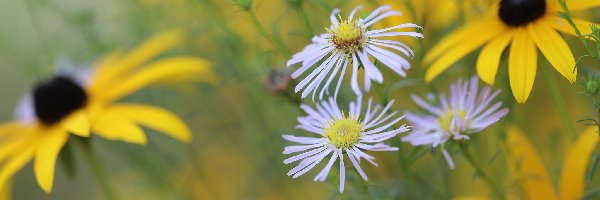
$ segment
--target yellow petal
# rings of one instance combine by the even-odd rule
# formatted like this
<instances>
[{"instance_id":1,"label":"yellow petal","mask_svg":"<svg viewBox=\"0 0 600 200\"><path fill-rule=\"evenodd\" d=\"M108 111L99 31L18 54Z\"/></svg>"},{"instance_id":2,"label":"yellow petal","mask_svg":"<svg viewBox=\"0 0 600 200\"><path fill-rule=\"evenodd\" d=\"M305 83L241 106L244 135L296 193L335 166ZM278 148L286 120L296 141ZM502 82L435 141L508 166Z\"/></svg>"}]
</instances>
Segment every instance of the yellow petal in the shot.
<instances>
[{"instance_id":1,"label":"yellow petal","mask_svg":"<svg viewBox=\"0 0 600 200\"><path fill-rule=\"evenodd\" d=\"M505 31L505 26L498 20L487 20L485 26L478 26L471 31L478 31L476 32L467 32L463 33L461 40L455 42L442 54L433 62L427 71L425 75L425 81L429 82L440 74L457 61L469 53L475 50L494 37ZM445 46L445 43L440 44Z\"/></svg>"},{"instance_id":2,"label":"yellow petal","mask_svg":"<svg viewBox=\"0 0 600 200\"><path fill-rule=\"evenodd\" d=\"M43 129L31 128L25 128L20 131L12 134L18 135L9 139L4 141L0 145L0 163L5 160L10 158L14 154L19 152L25 147L30 146L38 141L39 137L44 134Z\"/></svg>"},{"instance_id":3,"label":"yellow petal","mask_svg":"<svg viewBox=\"0 0 600 200\"><path fill-rule=\"evenodd\" d=\"M121 59L115 61L114 57L110 60L111 66L99 68L94 77L94 84L99 85L98 87L102 87L102 85L109 84L113 81L117 81L118 77L143 64L150 60L159 54L172 48L180 44L183 39L183 34L181 30L171 30L162 33L150 39L139 46L130 53Z\"/></svg>"},{"instance_id":4,"label":"yellow petal","mask_svg":"<svg viewBox=\"0 0 600 200\"><path fill-rule=\"evenodd\" d=\"M537 66L537 52L534 44L526 30L523 28L517 28L515 31L509 54L509 64L508 68L511 88L515 99L520 103L524 103L527 99L532 89L535 77Z\"/></svg>"},{"instance_id":5,"label":"yellow petal","mask_svg":"<svg viewBox=\"0 0 600 200\"><path fill-rule=\"evenodd\" d=\"M56 162L59 153L62 148L65 144L69 136L68 133L61 129L57 129L50 132L48 132L44 135L36 149L35 153L35 157L34 168L35 176L39 185L46 193L50 193L53 185Z\"/></svg>"},{"instance_id":6,"label":"yellow petal","mask_svg":"<svg viewBox=\"0 0 600 200\"><path fill-rule=\"evenodd\" d=\"M183 77L188 78L191 76L195 76L197 80L212 82L216 80L216 76L212 70L211 64L206 60L194 57L170 57L155 62L127 77L123 77L123 80L120 80L119 84L113 86L110 90L104 91L93 91L95 95L101 97L102 100L111 101L132 93L146 86L162 81L166 81Z\"/></svg>"},{"instance_id":7,"label":"yellow petal","mask_svg":"<svg viewBox=\"0 0 600 200\"><path fill-rule=\"evenodd\" d=\"M94 70L90 77L91 79L88 86L88 89L93 90L106 90L107 83L112 79L114 75L110 72L112 68L117 63L119 58L120 58L121 54L114 52L104 57L92 64L94 66Z\"/></svg>"},{"instance_id":8,"label":"yellow petal","mask_svg":"<svg viewBox=\"0 0 600 200\"><path fill-rule=\"evenodd\" d=\"M528 199L536 199L553 200L558 198L553 188L550 177L544 166L542 161L532 145L524 134L517 127L509 127L507 135L507 151L508 149L507 161L509 168L514 177L513 179L518 180L523 191Z\"/></svg>"},{"instance_id":9,"label":"yellow petal","mask_svg":"<svg viewBox=\"0 0 600 200\"><path fill-rule=\"evenodd\" d=\"M113 111L132 120L137 123L159 131L161 131L181 141L190 142L192 138L191 132L187 126L182 120L172 113L168 111L161 108L151 106L136 104L119 104L111 107Z\"/></svg>"},{"instance_id":10,"label":"yellow petal","mask_svg":"<svg viewBox=\"0 0 600 200\"><path fill-rule=\"evenodd\" d=\"M0 125L0 139L4 139L5 138L14 136L18 132L24 128L25 128L23 124L19 122L13 121L15 122L9 122L1 124Z\"/></svg>"},{"instance_id":11,"label":"yellow petal","mask_svg":"<svg viewBox=\"0 0 600 200\"><path fill-rule=\"evenodd\" d=\"M130 119L110 109L108 109L97 118L93 122L91 128L93 132L107 139L114 140L122 140L126 142L140 144L146 144L147 140L143 130Z\"/></svg>"},{"instance_id":12,"label":"yellow petal","mask_svg":"<svg viewBox=\"0 0 600 200\"><path fill-rule=\"evenodd\" d=\"M1 188L0 189L0 200L9 200L13 199L12 196L12 191L13 185L11 180L10 180Z\"/></svg>"},{"instance_id":13,"label":"yellow petal","mask_svg":"<svg viewBox=\"0 0 600 200\"><path fill-rule=\"evenodd\" d=\"M511 40L513 33L512 31L507 31L502 33L495 38L490 41L482 50L479 55L477 62L477 70L478 74L482 80L488 84L493 85L495 81L495 76L500 63L500 59L505 48L507 47Z\"/></svg>"},{"instance_id":14,"label":"yellow petal","mask_svg":"<svg viewBox=\"0 0 600 200\"><path fill-rule=\"evenodd\" d=\"M69 131L69 132L82 137L88 137L90 133L89 126L88 117L85 112L84 110L79 110L69 115L61 124L65 130Z\"/></svg>"},{"instance_id":15,"label":"yellow petal","mask_svg":"<svg viewBox=\"0 0 600 200\"><path fill-rule=\"evenodd\" d=\"M541 21L545 23L562 32L575 36L577 36L576 32L575 31L571 25L564 19L557 16L552 16L554 17L548 17ZM586 35L591 33L592 31L590 26L592 22L575 18L572 18L575 24L581 32L582 35Z\"/></svg>"},{"instance_id":16,"label":"yellow petal","mask_svg":"<svg viewBox=\"0 0 600 200\"><path fill-rule=\"evenodd\" d=\"M21 146L22 148L5 162L0 166L0 188L4 188L9 182L11 178L14 174L32 159L37 141L34 142L27 145Z\"/></svg>"},{"instance_id":17,"label":"yellow petal","mask_svg":"<svg viewBox=\"0 0 600 200\"><path fill-rule=\"evenodd\" d=\"M545 57L555 69L572 83L576 82L577 70L575 70L575 60L571 51L569 47L565 41L558 33L545 23L539 22L531 25L527 27L531 37L539 49Z\"/></svg>"},{"instance_id":18,"label":"yellow petal","mask_svg":"<svg viewBox=\"0 0 600 200\"><path fill-rule=\"evenodd\" d=\"M566 3L569 10L572 11L583 10L600 6L600 1L596 0L566 0ZM558 11L562 11L562 9L563 8L559 7L560 10Z\"/></svg>"},{"instance_id":19,"label":"yellow petal","mask_svg":"<svg viewBox=\"0 0 600 200\"><path fill-rule=\"evenodd\" d=\"M589 128L582 134L580 136L575 145L569 150L566 158L565 158L560 179L560 183L559 187L560 191L561 199L571 200L580 199L584 193L584 185L586 170L589 164L589 159L599 140L598 130L595 126L594 128Z\"/></svg>"},{"instance_id":20,"label":"yellow petal","mask_svg":"<svg viewBox=\"0 0 600 200\"><path fill-rule=\"evenodd\" d=\"M428 64L432 62L439 56L455 45L470 40L470 38L483 32L491 32L490 30L494 30L498 28L496 27L490 29L491 21L498 21L492 19L496 16L488 16L484 18L484 19L470 23L467 25L459 28L455 31L449 34L443 38L434 46L428 51L423 60L423 64Z\"/></svg>"}]
</instances>

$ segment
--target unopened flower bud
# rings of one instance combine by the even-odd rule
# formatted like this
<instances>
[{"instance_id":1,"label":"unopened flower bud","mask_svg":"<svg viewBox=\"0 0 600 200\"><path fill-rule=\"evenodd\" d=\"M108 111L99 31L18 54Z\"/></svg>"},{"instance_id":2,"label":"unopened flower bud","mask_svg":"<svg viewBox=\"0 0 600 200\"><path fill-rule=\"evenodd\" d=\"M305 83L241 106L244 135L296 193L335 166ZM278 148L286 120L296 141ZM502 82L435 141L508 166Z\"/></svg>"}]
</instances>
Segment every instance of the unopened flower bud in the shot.
<instances>
[{"instance_id":1,"label":"unopened flower bud","mask_svg":"<svg viewBox=\"0 0 600 200\"><path fill-rule=\"evenodd\" d=\"M234 0L234 3L244 10L247 11L249 11L251 9L253 1L251 0Z\"/></svg>"},{"instance_id":2,"label":"unopened flower bud","mask_svg":"<svg viewBox=\"0 0 600 200\"><path fill-rule=\"evenodd\" d=\"M275 94L286 93L289 88L290 83L291 79L290 75L283 71L284 70L276 69L272 69L270 73L266 80L264 81L264 85L266 89L269 93L274 95Z\"/></svg>"}]
</instances>

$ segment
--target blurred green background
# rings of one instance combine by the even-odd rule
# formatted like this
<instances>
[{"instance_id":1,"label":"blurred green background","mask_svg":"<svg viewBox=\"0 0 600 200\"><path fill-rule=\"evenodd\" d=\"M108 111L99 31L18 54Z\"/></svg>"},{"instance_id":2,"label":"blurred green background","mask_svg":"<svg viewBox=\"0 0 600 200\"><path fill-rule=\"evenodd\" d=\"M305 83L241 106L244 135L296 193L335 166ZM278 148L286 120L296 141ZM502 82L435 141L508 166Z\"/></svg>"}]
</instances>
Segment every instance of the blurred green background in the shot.
<instances>
[{"instance_id":1,"label":"blurred green background","mask_svg":"<svg viewBox=\"0 0 600 200\"><path fill-rule=\"evenodd\" d=\"M371 93L380 101L396 100L394 109L401 111L418 109L407 96L411 93L423 95L429 92L447 91L447 84L459 78L465 79L475 74L475 53L463 59L430 85L425 85L422 80L425 67L420 65L421 56L442 36L464 23L476 18L492 3L482 0L450 1L296 0L255 0L250 8L272 41L279 41L283 46L271 44L253 24L252 15L230 0L51 0L0 0L0 121L12 120L15 103L40 80L53 74L56 67L70 64L78 68L86 68L98 58L115 51L127 51L154 35L173 28L183 29L187 34L186 44L164 55L193 55L211 60L222 81L214 86L197 83L193 89L161 87L148 88L122 100L147 103L167 108L182 117L193 130L195 140L190 144L183 144L171 138L148 130L148 145L142 146L93 137L94 150L109 173L109 179L121 199L365 199L365 188L354 173L348 173L346 192L338 194L337 169L324 183L312 182L316 170L294 180L284 174L294 166L283 164L282 150L288 143L281 139L281 134L308 135L295 129L296 117L303 114L298 108L299 97L286 92L278 93L266 86L271 70L292 71L285 68L286 60L310 42L310 35L324 32L329 23L329 14L333 8L341 8L345 14L358 4L365 4L365 13L380 5L390 4L404 12L404 16L382 22L393 25L407 21L423 25L426 39L406 41L417 53L408 77L404 79L384 68L386 84L375 86ZM458 169L450 171L440 154L433 154L426 148L415 148L396 139L388 142L400 148L400 152L373 153L380 167L362 164L370 179L367 187L371 196L384 199L447 199L458 196L487 194L488 190L474 175L474 171L458 153L454 158ZM502 148L507 124L515 124L525 131L536 147L555 181L558 176L566 145L565 129L550 98L547 85L540 72L527 104L516 104L510 92L505 61L502 62L494 88L503 89L500 99L512 110L507 118L472 138L473 148L477 148L476 158L498 182L510 186ZM18 199L105 199L103 192L78 148L70 145L74 158L74 169L69 170L68 164L59 161L53 194L46 195L36 184L31 165L20 171L14 179L13 198ZM586 127L575 121L594 116L590 98L577 94L583 90L578 84L570 85L567 80L554 73L568 107L569 116L576 130L581 131ZM343 84L339 102L344 106L355 95ZM584 53L580 44L575 38L567 36L576 58ZM576 14L592 21L600 20L600 9ZM595 177L587 189L600 186L600 181ZM455 145L448 149L455 153L459 151Z\"/></svg>"}]
</instances>

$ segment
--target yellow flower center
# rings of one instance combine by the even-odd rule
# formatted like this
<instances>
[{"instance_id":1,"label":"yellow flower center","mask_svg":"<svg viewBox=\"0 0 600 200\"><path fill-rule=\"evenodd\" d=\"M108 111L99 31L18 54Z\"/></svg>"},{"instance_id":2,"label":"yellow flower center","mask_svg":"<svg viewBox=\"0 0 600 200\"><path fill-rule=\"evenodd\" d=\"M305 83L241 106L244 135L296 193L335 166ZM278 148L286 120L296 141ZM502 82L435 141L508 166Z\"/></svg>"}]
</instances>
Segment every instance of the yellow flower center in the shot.
<instances>
[{"instance_id":1,"label":"yellow flower center","mask_svg":"<svg viewBox=\"0 0 600 200\"><path fill-rule=\"evenodd\" d=\"M363 32L361 28L358 24L358 20L349 21L351 20L340 20L340 22L337 27L336 27L331 30L327 29L328 33L332 36L330 39L337 49L342 50L347 52L351 52L361 47L364 42Z\"/></svg>"},{"instance_id":2,"label":"yellow flower center","mask_svg":"<svg viewBox=\"0 0 600 200\"><path fill-rule=\"evenodd\" d=\"M449 110L445 113L439 118L439 122L441 125L442 129L443 129L447 132L451 131L451 125L452 121L454 118L454 112L453 110ZM466 114L464 110L458 110L457 113L458 118L463 119L465 118Z\"/></svg>"},{"instance_id":3,"label":"yellow flower center","mask_svg":"<svg viewBox=\"0 0 600 200\"><path fill-rule=\"evenodd\" d=\"M357 143L360 138L363 126L363 124L358 121L355 117L350 117L348 118L344 116L340 119L335 119L331 122L330 122L325 130L324 134L327 138L331 144L338 148L347 148L351 147Z\"/></svg>"}]
</instances>

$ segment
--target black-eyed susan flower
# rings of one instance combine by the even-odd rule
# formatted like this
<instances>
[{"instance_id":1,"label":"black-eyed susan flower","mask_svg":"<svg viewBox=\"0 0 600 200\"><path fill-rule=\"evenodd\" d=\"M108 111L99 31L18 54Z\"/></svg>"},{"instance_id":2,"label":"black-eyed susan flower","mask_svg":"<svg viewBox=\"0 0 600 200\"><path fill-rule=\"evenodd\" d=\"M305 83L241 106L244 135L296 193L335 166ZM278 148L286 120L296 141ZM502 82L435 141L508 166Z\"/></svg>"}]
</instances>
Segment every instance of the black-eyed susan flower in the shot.
<instances>
[{"instance_id":1,"label":"black-eyed susan flower","mask_svg":"<svg viewBox=\"0 0 600 200\"><path fill-rule=\"evenodd\" d=\"M300 137L289 135L283 135L283 139L300 144L285 147L283 154L299 153L287 159L283 163L288 164L299 161L298 165L289 171L287 175L296 178L306 173L330 155L331 156L326 166L315 176L314 181L324 181L335 162L339 161L340 177L340 192L344 191L345 173L344 154L348 157L354 167L363 179L367 181L367 177L358 163L363 158L375 166L374 157L365 153L365 151L397 151L398 147L391 147L382 142L394 137L398 134L408 131L409 127L403 124L397 128L391 128L405 117L397 116L397 112L388 113L394 101L390 101L383 109L379 104L372 105L372 97L368 102L365 113L362 112L362 97L358 96L357 100L349 103L349 111L346 115L339 107L333 98L316 104L315 109L303 104L301 108L309 115L298 118L298 128L319 135L315 137Z\"/></svg>"},{"instance_id":2,"label":"black-eyed susan flower","mask_svg":"<svg viewBox=\"0 0 600 200\"><path fill-rule=\"evenodd\" d=\"M17 112L17 120L0 125L0 188L7 184L8 179L32 159L36 179L41 188L48 193L52 190L56 160L59 153L71 134L87 137L92 133L105 138L140 144L146 143L146 137L140 125L154 129L188 143L191 139L191 134L186 124L174 114L164 109L148 105L131 103L115 103L121 98L152 84L196 80L214 82L216 78L212 71L211 66L206 60L194 57L186 57L180 56L163 58L155 61L149 61L159 54L180 44L182 40L182 34L176 30L159 35L143 44L129 54L123 55L114 54L103 59L92 67L90 72L80 76L56 75L38 84L34 89L29 98L25 98Z\"/></svg>"},{"instance_id":3,"label":"black-eyed susan flower","mask_svg":"<svg viewBox=\"0 0 600 200\"><path fill-rule=\"evenodd\" d=\"M562 9L556 0L500 0L498 4L493 7L493 12L481 19L468 24L445 37L428 52L423 60L424 64L431 64L425 76L427 82L432 80L461 58L484 45L478 57L476 71L484 82L493 85L503 50L511 43L508 59L508 70L512 92L516 100L520 103L525 103L533 87L537 66L537 50L539 49L544 56L557 71L572 83L576 81L575 60L569 47L563 38L559 35L558 31L574 35L574 31L567 22L559 17L558 12ZM569 0L568 5L571 10L580 10L600 6L600 1L578 0ZM575 19L576 24L585 34L590 32L589 23L583 20Z\"/></svg>"},{"instance_id":4,"label":"black-eyed susan flower","mask_svg":"<svg viewBox=\"0 0 600 200\"><path fill-rule=\"evenodd\" d=\"M295 93L303 90L302 99L312 92L313 99L321 84L325 81L318 98L322 99L323 95L339 73L339 77L334 95L336 98L348 65L352 64L351 88L358 95L362 95L358 79L358 71L361 66L364 71L364 89L369 92L372 81L383 83L383 76L381 72L370 59L371 56L388 67L401 76L406 76L405 70L410 69L410 63L401 56L397 55L394 51L398 51L408 57L413 57L413 51L404 43L383 38L395 36L406 36L418 38L424 37L420 33L399 31L395 32L388 32L393 30L407 28L421 28L413 23L400 24L392 27L375 30L369 30L370 26L383 19L392 16L400 15L400 12L391 10L389 6L381 6L364 18L355 17L356 12L362 7L358 6L351 13L347 19L338 18L339 9L335 9L331 14L330 18L332 25L328 28L326 33L313 37L312 44L308 45L300 52L294 55L287 63L288 67L301 62L301 67L291 74L293 78L297 78L305 72L310 71L309 75L299 82L295 89ZM308 69L319 65L311 71Z\"/></svg>"},{"instance_id":5,"label":"black-eyed susan flower","mask_svg":"<svg viewBox=\"0 0 600 200\"><path fill-rule=\"evenodd\" d=\"M415 146L423 145L427 145L435 148L442 145L441 151L445 158L450 168L454 169L454 163L450 155L443 147L446 142L451 139L456 140L466 140L470 139L470 135L479 132L493 124L509 113L508 108L501 108L502 102L492 103L493 99L501 92L499 91L492 92L491 87L486 87L480 92L478 88L479 82L477 77L473 77L470 81L464 81L460 80L450 86L449 98L444 94L439 94L439 105L433 105L413 94L411 97L415 103L431 114L416 114L409 112L406 113L406 117L410 124L414 127L412 132L402 138L402 141L410 143Z\"/></svg>"},{"instance_id":6,"label":"black-eyed susan flower","mask_svg":"<svg viewBox=\"0 0 600 200\"><path fill-rule=\"evenodd\" d=\"M506 147L509 153L507 157L508 164L512 175L523 193L521 198L528 199L543 199L547 200L564 199L583 199L586 182L585 177L590 158L596 146L600 140L598 135L597 128L589 128L580 135L575 144L571 145L566 153L563 161L562 172L559 179L558 191L556 191L550 175L546 169L540 156L524 134L517 127L510 127L507 134Z\"/></svg>"}]
</instances>

